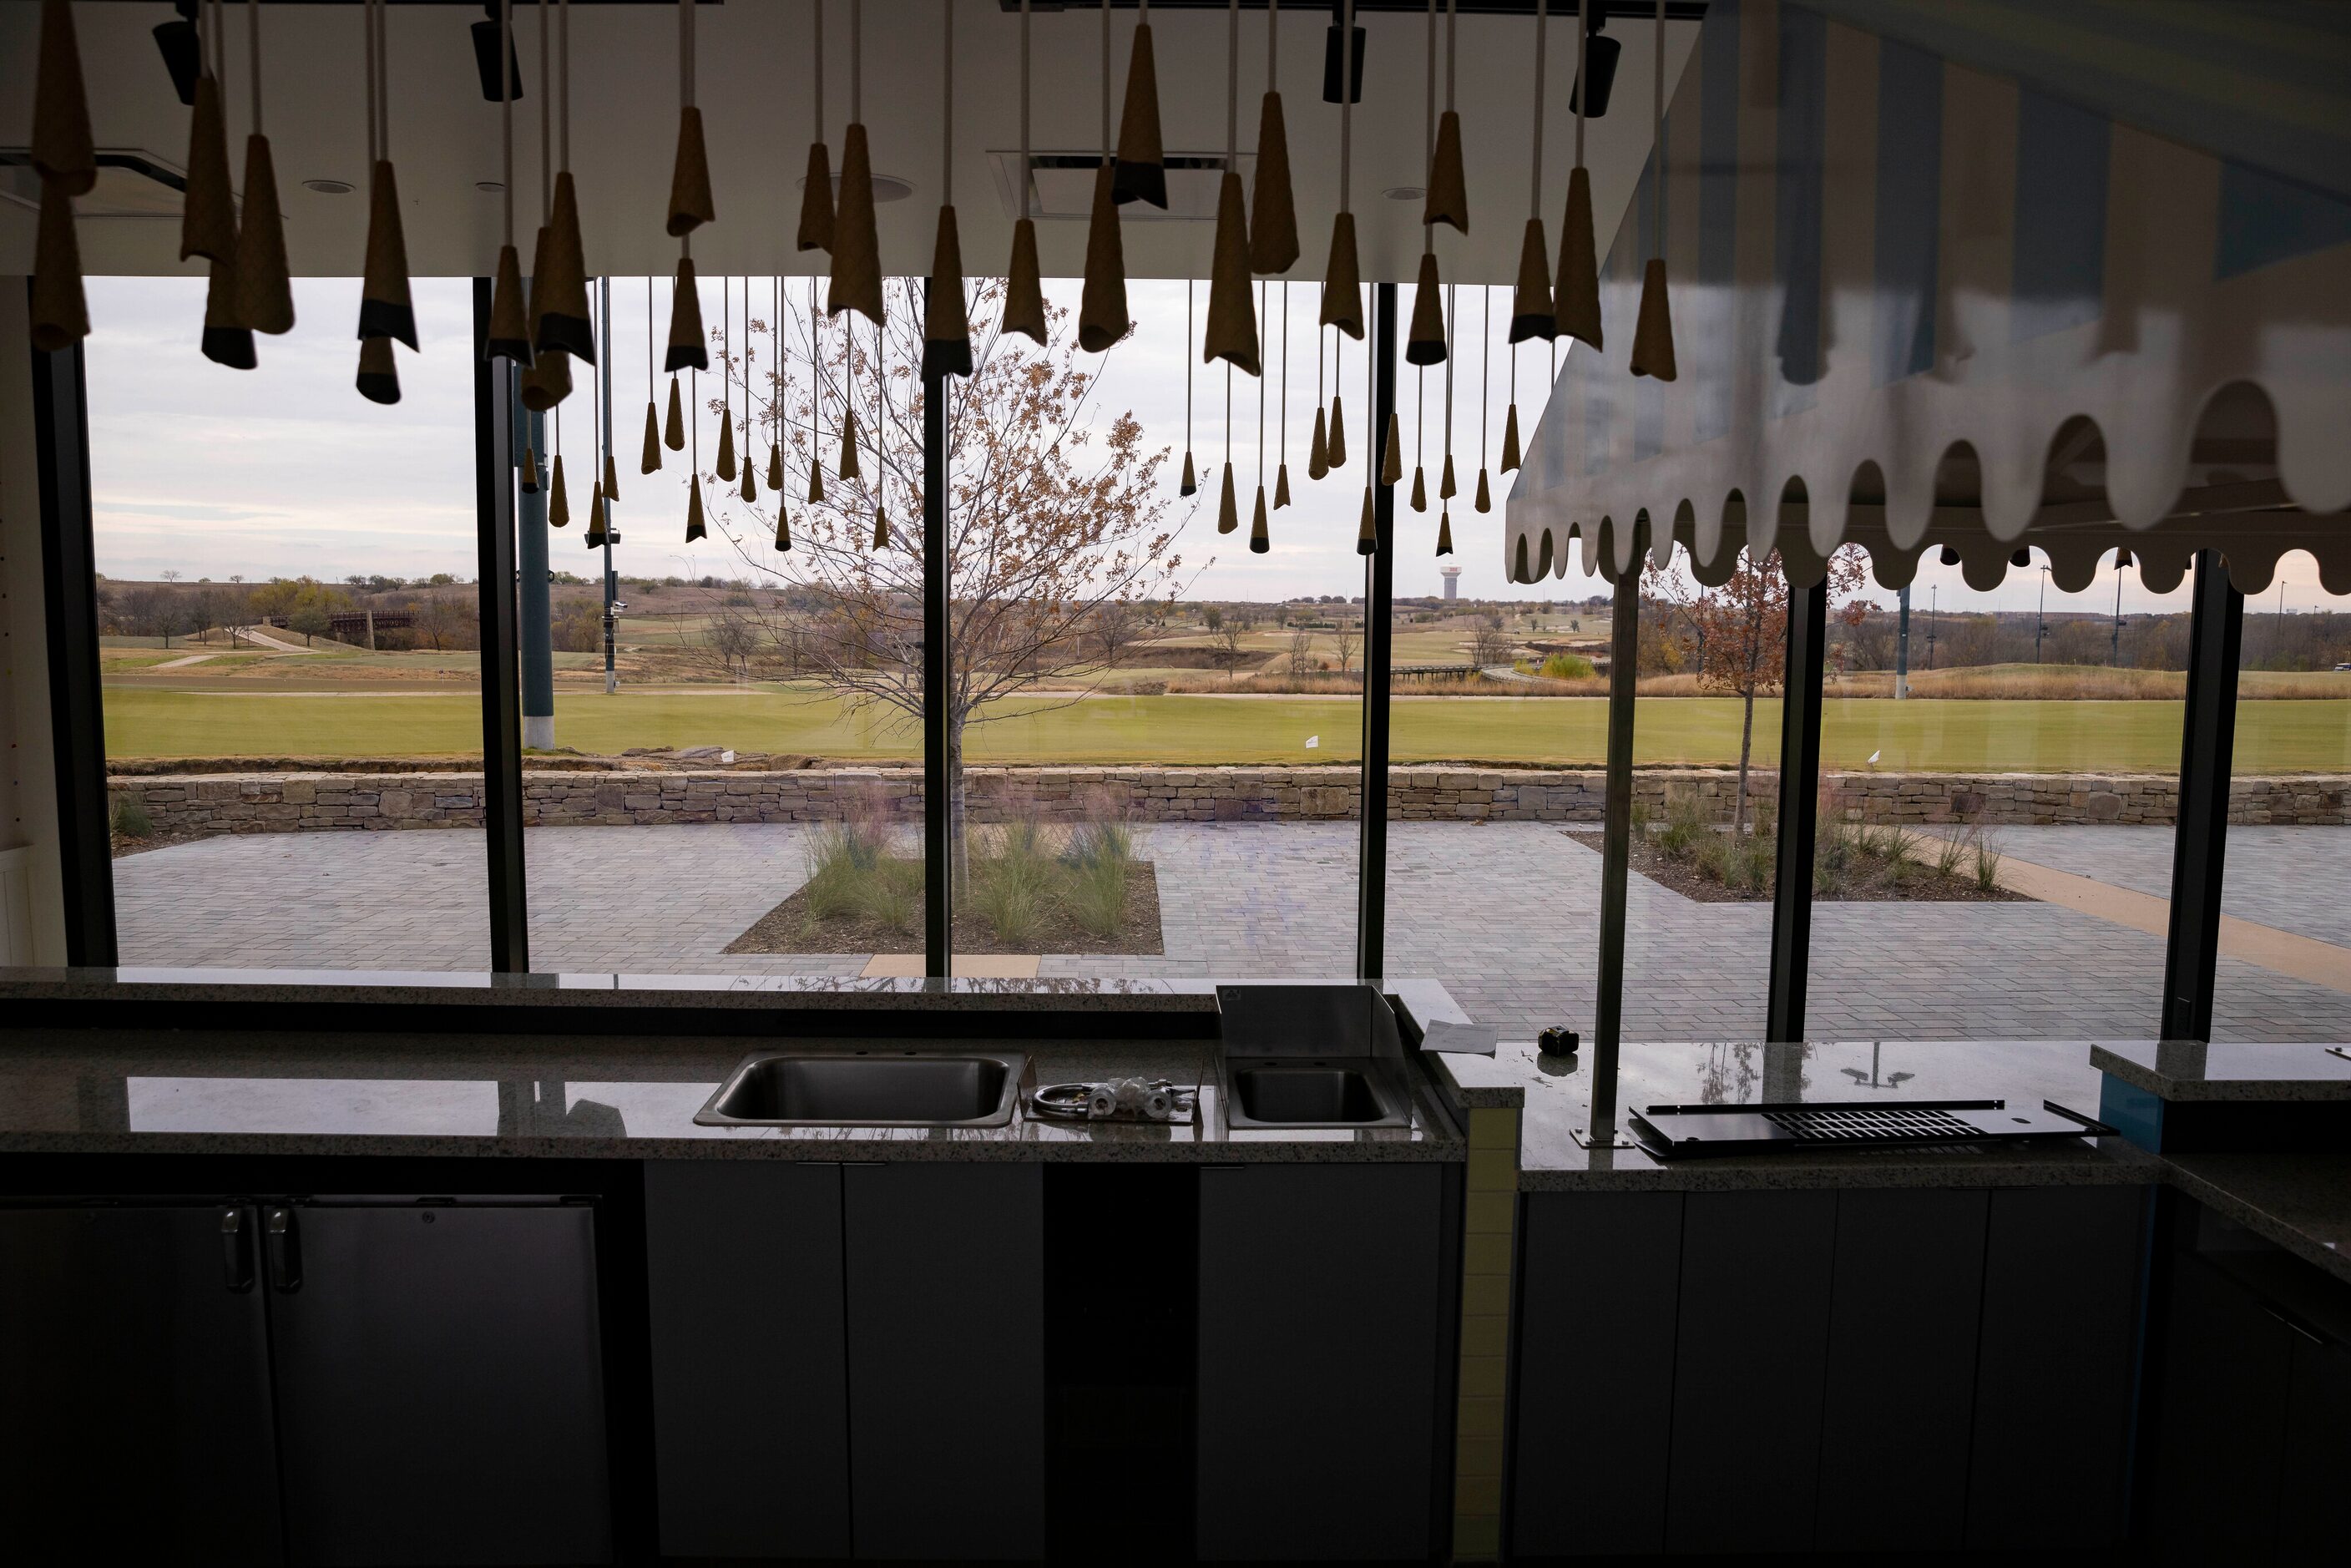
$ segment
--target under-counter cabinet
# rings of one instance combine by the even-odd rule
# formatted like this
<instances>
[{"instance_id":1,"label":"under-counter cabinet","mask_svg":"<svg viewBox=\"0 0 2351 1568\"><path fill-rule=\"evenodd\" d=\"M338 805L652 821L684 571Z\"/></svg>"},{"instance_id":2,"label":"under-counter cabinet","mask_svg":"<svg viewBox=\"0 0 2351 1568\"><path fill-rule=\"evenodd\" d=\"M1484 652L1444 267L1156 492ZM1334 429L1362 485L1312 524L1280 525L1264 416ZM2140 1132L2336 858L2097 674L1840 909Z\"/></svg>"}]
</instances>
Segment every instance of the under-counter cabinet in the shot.
<instances>
[{"instance_id":1,"label":"under-counter cabinet","mask_svg":"<svg viewBox=\"0 0 2351 1568\"><path fill-rule=\"evenodd\" d=\"M2145 1189L2116 1186L2032 1189L1535 1193L1525 1196L1518 1311L1509 1549L1519 1557L1770 1550L1942 1549L2113 1544L2121 1539L2139 1312Z\"/></svg>"},{"instance_id":2,"label":"under-counter cabinet","mask_svg":"<svg viewBox=\"0 0 2351 1568\"><path fill-rule=\"evenodd\" d=\"M1202 1560L1425 1559L1440 1540L1434 1520L1447 1509L1457 1260L1448 1256L1447 1197L1459 1167L1427 1165L1284 1164L1209 1167L1200 1174L1196 1542Z\"/></svg>"},{"instance_id":3,"label":"under-counter cabinet","mask_svg":"<svg viewBox=\"0 0 2351 1568\"><path fill-rule=\"evenodd\" d=\"M0 1385L9 1389L9 1418L0 1425L0 1517L25 1559L380 1564L592 1563L611 1560L611 1545L592 1207L560 1200L501 1199L54 1203L0 1210Z\"/></svg>"}]
</instances>

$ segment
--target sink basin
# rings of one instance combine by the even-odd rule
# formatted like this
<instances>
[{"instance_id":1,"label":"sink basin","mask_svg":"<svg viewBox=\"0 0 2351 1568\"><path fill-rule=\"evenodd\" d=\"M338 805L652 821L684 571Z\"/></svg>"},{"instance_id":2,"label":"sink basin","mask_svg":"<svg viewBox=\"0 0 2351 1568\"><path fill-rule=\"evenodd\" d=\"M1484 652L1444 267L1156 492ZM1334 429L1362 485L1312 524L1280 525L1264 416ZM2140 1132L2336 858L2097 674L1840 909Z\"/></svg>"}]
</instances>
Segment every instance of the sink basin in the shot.
<instances>
[{"instance_id":1,"label":"sink basin","mask_svg":"<svg viewBox=\"0 0 2351 1568\"><path fill-rule=\"evenodd\" d=\"M1370 1064L1287 1059L1275 1061L1229 1061L1226 1070L1226 1119L1232 1128L1347 1128L1409 1125L1400 1098Z\"/></svg>"},{"instance_id":2,"label":"sink basin","mask_svg":"<svg viewBox=\"0 0 2351 1568\"><path fill-rule=\"evenodd\" d=\"M1025 1059L1020 1053L987 1051L930 1052L875 1050L816 1052L762 1052L745 1059L694 1119L702 1125L862 1125L1000 1126L1010 1123Z\"/></svg>"}]
</instances>

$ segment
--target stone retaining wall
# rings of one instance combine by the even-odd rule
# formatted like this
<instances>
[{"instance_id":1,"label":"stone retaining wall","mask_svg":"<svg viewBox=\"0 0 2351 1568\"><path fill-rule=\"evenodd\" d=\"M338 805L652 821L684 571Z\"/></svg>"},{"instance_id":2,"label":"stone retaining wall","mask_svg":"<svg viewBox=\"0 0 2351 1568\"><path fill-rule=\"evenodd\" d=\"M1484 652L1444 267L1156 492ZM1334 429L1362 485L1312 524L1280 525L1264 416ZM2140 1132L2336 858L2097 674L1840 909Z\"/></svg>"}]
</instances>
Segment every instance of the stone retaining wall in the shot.
<instances>
[{"instance_id":1,"label":"stone retaining wall","mask_svg":"<svg viewBox=\"0 0 2351 1568\"><path fill-rule=\"evenodd\" d=\"M643 825L838 821L869 801L906 821L920 816L921 770L882 768L755 772L526 772L525 817L533 825ZM1055 821L1101 816L1110 805L1137 821L1288 821L1354 820L1362 800L1356 768L972 768L966 775L974 819L989 821L1027 807ZM110 781L112 795L141 799L159 831L173 836L481 825L481 776L456 773L281 774L131 777ZM2170 823L2176 805L2176 781L2160 776L1930 775L1830 774L1834 807L1849 818L1924 824L1959 821L1988 824ZM1392 820L1600 821L1605 783L1602 770L1398 768L1391 772ZM2231 822L2343 825L2348 779L2335 775L2241 779L2232 783ZM1635 796L1661 808L1668 791L1694 790L1714 818L1727 821L1737 779L1730 769L1640 769ZM1773 776L1750 776L1750 799L1772 793Z\"/></svg>"}]
</instances>

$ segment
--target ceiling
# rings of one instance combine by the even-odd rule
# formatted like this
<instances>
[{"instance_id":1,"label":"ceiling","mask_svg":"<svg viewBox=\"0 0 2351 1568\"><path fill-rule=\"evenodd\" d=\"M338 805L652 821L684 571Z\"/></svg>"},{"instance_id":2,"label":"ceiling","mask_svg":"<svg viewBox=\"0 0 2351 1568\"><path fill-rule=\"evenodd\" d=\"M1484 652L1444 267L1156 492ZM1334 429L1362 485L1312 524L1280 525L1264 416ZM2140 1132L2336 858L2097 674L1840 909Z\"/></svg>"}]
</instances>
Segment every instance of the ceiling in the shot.
<instances>
[{"instance_id":1,"label":"ceiling","mask_svg":"<svg viewBox=\"0 0 2351 1568\"><path fill-rule=\"evenodd\" d=\"M996 0L872 0L865 5L863 109L876 172L906 182L912 194L878 208L883 268L895 276L928 272L941 186L942 19L953 4L956 47L954 192L967 271L1001 272L1010 247L1009 176L1019 142L1019 18ZM693 236L695 263L705 274L807 274L826 259L791 248L811 123L810 0L737 0L697 6L699 99L707 130L718 220ZM668 272L679 250L661 227L678 120L677 11L672 5L581 4L571 8L572 152L590 272L624 276ZM499 107L482 99L468 34L475 5L394 3L388 14L391 136L412 271L427 277L487 274L500 243L500 196L475 188L500 176ZM345 277L360 271L366 221L361 8L353 3L264 5L264 105L295 273ZM1507 285L1513 278L1530 193L1533 21L1522 16L1461 15L1458 96L1468 167L1472 233L1438 229L1436 249L1448 280ZM1419 203L1382 193L1424 183L1425 16L1368 14L1364 99L1353 114L1353 186L1364 279L1410 282L1420 253ZM174 15L170 5L84 2L75 7L97 143L175 167L185 162L188 124L150 34ZM1326 7L1300 5L1282 13L1280 65L1302 251L1292 278L1319 277L1338 199L1339 111L1319 95ZM1030 148L1038 154L1097 151L1101 141L1101 15L1092 7L1034 16ZM1228 19L1219 11L1161 8L1153 20L1165 140L1169 153L1225 152ZM1586 131L1598 233L1604 250L1649 150L1653 24L1618 19L1608 26L1625 48L1610 113ZM180 274L176 221L152 216L85 217L78 226L85 270L93 275ZM1554 0L1541 214L1555 246L1574 141L1566 92L1574 67L1573 0ZM1214 225L1127 207L1122 232L1131 277L1206 277ZM0 149L27 141L39 6L0 3ZM517 4L515 26L528 99L515 110L517 240L528 258L538 186L538 16ZM1245 6L1240 20L1238 139L1246 177L1266 80L1267 16ZM826 116L836 168L849 103L849 0L826 5ZM225 87L233 165L242 179L246 6L228 5ZM1081 272L1085 224L1075 218L1039 222L1040 258L1049 277ZM0 274L29 272L35 227L31 211L0 200ZM1697 22L1667 22L1667 95L1697 37ZM1112 13L1116 111L1136 13ZM359 190L337 196L303 188L309 179L344 181Z\"/></svg>"}]
</instances>

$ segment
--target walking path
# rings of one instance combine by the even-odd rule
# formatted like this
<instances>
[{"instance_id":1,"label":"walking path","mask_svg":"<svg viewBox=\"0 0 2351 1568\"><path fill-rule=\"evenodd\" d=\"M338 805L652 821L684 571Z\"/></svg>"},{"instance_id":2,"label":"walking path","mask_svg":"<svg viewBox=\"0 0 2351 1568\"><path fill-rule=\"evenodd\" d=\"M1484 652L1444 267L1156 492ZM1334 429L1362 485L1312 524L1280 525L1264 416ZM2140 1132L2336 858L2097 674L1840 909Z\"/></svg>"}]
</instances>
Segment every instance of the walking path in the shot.
<instances>
[{"instance_id":1,"label":"walking path","mask_svg":"<svg viewBox=\"0 0 2351 1568\"><path fill-rule=\"evenodd\" d=\"M142 852L114 862L122 963L143 966L453 970L486 967L489 938L479 831L436 831L222 837ZM2043 901L2002 904L1829 903L1815 906L1808 1031L1818 1039L2144 1039L2155 1029L2165 949L2160 929ZM535 968L635 974L862 974L875 954L726 956L725 946L805 880L807 829L796 825L719 824L691 827L534 828L526 839ZM1475 1015L1520 1036L1552 1021L1590 1026L1601 858L1551 823L1392 823L1386 973L1441 978ZM1342 823L1158 826L1137 830L1137 852L1156 864L1165 952L1159 956L1043 956L1041 977L1276 976L1353 972L1358 828ZM1771 915L1769 904L1698 904L1635 875L1629 888L1625 1029L1633 1039L1753 1039L1762 1031ZM2228 862L2231 913L2310 945L2340 950L2341 890L2351 885L2351 828L2232 831ZM2239 946L2220 957L2215 1037L2231 1040L2351 1040L2351 990L2249 960ZM2003 831L2002 847L2032 865L2063 859L2070 874L2116 887L2142 873L2151 847L2127 828Z\"/></svg>"}]
</instances>

